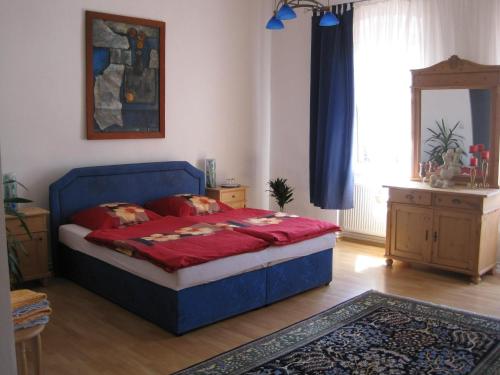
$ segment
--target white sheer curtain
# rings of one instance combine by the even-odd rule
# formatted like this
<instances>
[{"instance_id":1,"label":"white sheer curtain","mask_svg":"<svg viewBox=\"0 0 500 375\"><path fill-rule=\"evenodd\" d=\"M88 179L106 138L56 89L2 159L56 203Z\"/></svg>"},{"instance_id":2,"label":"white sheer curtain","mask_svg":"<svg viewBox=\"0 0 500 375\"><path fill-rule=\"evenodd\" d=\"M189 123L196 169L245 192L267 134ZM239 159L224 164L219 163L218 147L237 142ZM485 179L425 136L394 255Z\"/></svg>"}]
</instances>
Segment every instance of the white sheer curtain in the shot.
<instances>
[{"instance_id":1,"label":"white sheer curtain","mask_svg":"<svg viewBox=\"0 0 500 375\"><path fill-rule=\"evenodd\" d=\"M358 183L365 181L378 182L379 178L409 177L411 158L411 79L410 70L432 65L455 54L472 61L487 64L500 64L500 0L374 0L355 4L354 19L354 61L356 110L355 171Z\"/></svg>"}]
</instances>

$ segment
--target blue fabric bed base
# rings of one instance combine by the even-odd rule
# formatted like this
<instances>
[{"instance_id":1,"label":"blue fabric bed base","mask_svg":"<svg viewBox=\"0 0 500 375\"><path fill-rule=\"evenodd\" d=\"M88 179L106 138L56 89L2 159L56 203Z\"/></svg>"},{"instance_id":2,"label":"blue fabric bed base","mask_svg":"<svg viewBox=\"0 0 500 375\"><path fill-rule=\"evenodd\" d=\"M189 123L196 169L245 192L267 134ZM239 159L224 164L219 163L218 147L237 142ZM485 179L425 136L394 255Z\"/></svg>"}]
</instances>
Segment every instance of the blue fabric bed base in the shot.
<instances>
[{"instance_id":1,"label":"blue fabric bed base","mask_svg":"<svg viewBox=\"0 0 500 375\"><path fill-rule=\"evenodd\" d=\"M249 272L213 282L176 291L156 284L141 278L87 255L60 244L60 253L62 260L64 276L132 312L177 335L183 334L189 331L232 316L264 306L304 291L330 283L332 279L332 249L324 250L318 253L284 262L270 267Z\"/></svg>"}]
</instances>

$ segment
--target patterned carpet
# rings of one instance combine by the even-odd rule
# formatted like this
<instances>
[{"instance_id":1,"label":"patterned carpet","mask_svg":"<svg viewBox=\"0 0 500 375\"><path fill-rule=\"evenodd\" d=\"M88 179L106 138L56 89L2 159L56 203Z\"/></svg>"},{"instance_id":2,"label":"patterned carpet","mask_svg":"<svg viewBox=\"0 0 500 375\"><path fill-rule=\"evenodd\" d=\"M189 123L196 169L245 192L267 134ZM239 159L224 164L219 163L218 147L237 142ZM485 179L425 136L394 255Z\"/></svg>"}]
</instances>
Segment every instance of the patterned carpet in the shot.
<instances>
[{"instance_id":1,"label":"patterned carpet","mask_svg":"<svg viewBox=\"0 0 500 375\"><path fill-rule=\"evenodd\" d=\"M407 299L386 295L378 292L370 291L301 322L177 373L177 375L196 374L205 375L218 374L275 375L358 374L362 375L383 374L414 374L453 375L468 374L487 375L500 374L500 320Z\"/></svg>"}]
</instances>

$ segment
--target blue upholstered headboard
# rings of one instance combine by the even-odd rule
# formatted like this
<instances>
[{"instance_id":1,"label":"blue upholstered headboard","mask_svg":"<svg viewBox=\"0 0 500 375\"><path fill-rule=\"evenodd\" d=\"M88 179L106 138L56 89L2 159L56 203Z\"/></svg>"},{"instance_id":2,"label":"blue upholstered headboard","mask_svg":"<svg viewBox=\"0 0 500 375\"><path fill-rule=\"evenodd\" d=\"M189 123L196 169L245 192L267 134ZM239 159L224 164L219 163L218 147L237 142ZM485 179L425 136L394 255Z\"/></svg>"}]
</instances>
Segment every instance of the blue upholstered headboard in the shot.
<instances>
[{"instance_id":1,"label":"blue upholstered headboard","mask_svg":"<svg viewBox=\"0 0 500 375\"><path fill-rule=\"evenodd\" d=\"M198 194L204 194L205 190L204 173L187 162L183 161L172 161L170 162L163 162L102 166L79 168L73 169L51 185L49 194L50 200L52 248L52 255L54 259L54 266L57 270L58 229L60 225L68 223L69 218L75 213L83 209L107 202L128 202L142 204L149 200L169 195L185 193Z\"/></svg>"}]
</instances>

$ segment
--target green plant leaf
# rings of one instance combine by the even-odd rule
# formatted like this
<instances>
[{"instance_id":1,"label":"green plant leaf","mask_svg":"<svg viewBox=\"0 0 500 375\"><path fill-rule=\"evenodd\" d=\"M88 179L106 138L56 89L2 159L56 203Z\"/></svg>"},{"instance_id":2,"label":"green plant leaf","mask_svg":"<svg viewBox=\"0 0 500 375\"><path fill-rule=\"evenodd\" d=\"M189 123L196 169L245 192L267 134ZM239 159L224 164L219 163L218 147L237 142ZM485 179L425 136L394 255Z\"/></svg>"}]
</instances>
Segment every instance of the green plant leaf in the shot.
<instances>
[{"instance_id":1,"label":"green plant leaf","mask_svg":"<svg viewBox=\"0 0 500 375\"><path fill-rule=\"evenodd\" d=\"M456 132L460 124L460 120L450 128L445 124L444 119L440 121L436 120L435 122L437 129L427 128L427 129L431 134L424 142L432 150L424 152L429 156L429 161L433 161L441 165L444 163L442 156L448 149L458 149L464 154L463 143L464 137ZM461 158L459 163L462 163Z\"/></svg>"},{"instance_id":2,"label":"green plant leaf","mask_svg":"<svg viewBox=\"0 0 500 375\"><path fill-rule=\"evenodd\" d=\"M293 201L293 191L294 189L290 187L287 183L287 179L279 177L275 179L268 182L270 189L266 191L271 193L270 195L275 199L281 211L283 210L285 205Z\"/></svg>"},{"instance_id":3,"label":"green plant leaf","mask_svg":"<svg viewBox=\"0 0 500 375\"><path fill-rule=\"evenodd\" d=\"M21 183L16 180L6 180L2 182L4 183L3 184L5 185L9 184L14 183L20 186L27 191L28 191L28 189L25 185Z\"/></svg>"},{"instance_id":4,"label":"green plant leaf","mask_svg":"<svg viewBox=\"0 0 500 375\"><path fill-rule=\"evenodd\" d=\"M7 203L31 203L32 201L28 199L19 197L14 197L10 198L4 198L4 204Z\"/></svg>"},{"instance_id":5,"label":"green plant leaf","mask_svg":"<svg viewBox=\"0 0 500 375\"><path fill-rule=\"evenodd\" d=\"M16 283L21 282L22 280L22 274L18 265L17 255L14 254L10 252L8 252L8 260L9 270L11 275Z\"/></svg>"},{"instance_id":6,"label":"green plant leaf","mask_svg":"<svg viewBox=\"0 0 500 375\"><path fill-rule=\"evenodd\" d=\"M19 260L18 256L20 251L27 256L27 252L23 244L16 236L12 234L8 227L6 228L7 236L7 249L9 272L11 281L14 285L22 280L22 275L19 266ZM19 197L12 197L10 198L4 198L4 209L6 214L14 216L18 220L28 236L32 239L32 234L25 221L25 215L9 206L12 203L31 203L32 201L28 199ZM3 181L4 185L14 182L27 190L26 186L14 180Z\"/></svg>"}]
</instances>

